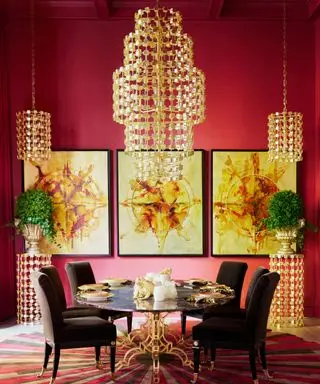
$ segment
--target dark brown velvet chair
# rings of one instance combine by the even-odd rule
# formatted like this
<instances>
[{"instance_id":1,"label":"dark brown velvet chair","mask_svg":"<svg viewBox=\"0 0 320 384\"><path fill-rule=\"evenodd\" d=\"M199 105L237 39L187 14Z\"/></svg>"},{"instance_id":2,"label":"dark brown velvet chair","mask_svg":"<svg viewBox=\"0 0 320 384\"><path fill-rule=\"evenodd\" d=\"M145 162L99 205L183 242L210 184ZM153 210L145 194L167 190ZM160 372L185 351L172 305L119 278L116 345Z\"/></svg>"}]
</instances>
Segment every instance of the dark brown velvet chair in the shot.
<instances>
[{"instance_id":1,"label":"dark brown velvet chair","mask_svg":"<svg viewBox=\"0 0 320 384\"><path fill-rule=\"evenodd\" d=\"M212 307L204 311L203 316L203 320L206 320L212 317L226 317L241 318L245 318L248 307L255 287L260 277L265 274L270 272L267 268L260 266L254 271L249 284L245 301L245 307L241 308L240 306L234 305L227 305L215 307Z\"/></svg>"},{"instance_id":2,"label":"dark brown velvet chair","mask_svg":"<svg viewBox=\"0 0 320 384\"><path fill-rule=\"evenodd\" d=\"M100 352L101 346L110 346L110 363L112 376L114 376L115 368L116 340L117 334L115 325L101 318L94 316L90 316L71 318L63 318L63 309L60 302L59 293L55 290L55 286L47 275L38 271L31 271L31 279L41 311L45 341L45 353L42 371L38 376L42 376L46 369L52 349L54 349L54 357L52 377L49 383L54 383L57 374L60 358L60 353L62 349L67 349L89 347L95 347L96 368L101 368L100 357Z\"/></svg>"},{"instance_id":3,"label":"dark brown velvet chair","mask_svg":"<svg viewBox=\"0 0 320 384\"><path fill-rule=\"evenodd\" d=\"M59 273L56 267L52 265L47 266L40 267L40 272L46 274L51 280L54 286L63 311L63 317L66 318L76 317L91 316L96 316L101 317L101 310L97 308L89 307L78 305L70 307L67 307L67 303L63 286Z\"/></svg>"},{"instance_id":4,"label":"dark brown velvet chair","mask_svg":"<svg viewBox=\"0 0 320 384\"><path fill-rule=\"evenodd\" d=\"M85 284L92 284L96 283L95 277L90 263L88 262L81 261L79 262L72 262L66 263L65 268L68 278L70 285L71 291L74 298L78 291L78 287ZM110 319L112 322L116 319L124 317L127 317L127 325L128 333L130 333L132 329L132 313L124 311L117 311L101 309L101 316L105 319Z\"/></svg>"},{"instance_id":5,"label":"dark brown velvet chair","mask_svg":"<svg viewBox=\"0 0 320 384\"><path fill-rule=\"evenodd\" d=\"M220 284L224 284L234 289L235 293L235 298L230 301L225 305L221 307L210 307L206 310L192 311L185 311L181 313L181 329L182 337L186 336L185 335L186 329L186 317L188 316L196 318L203 320L208 310L211 314L214 311L221 311L232 310L236 307L237 311L240 307L241 294L244 280L246 272L248 267L247 263L243 262L229 261L222 262L220 267L216 278L216 282Z\"/></svg>"},{"instance_id":6,"label":"dark brown velvet chair","mask_svg":"<svg viewBox=\"0 0 320 384\"><path fill-rule=\"evenodd\" d=\"M245 318L213 317L193 327L192 331L194 358L194 378L192 382L196 383L198 377L200 362L200 347L211 348L211 368L214 368L216 353L216 348L247 350L249 354L253 383L258 384L256 369L256 357L259 351L263 371L268 380L270 377L267 368L265 343L268 317L271 303L280 277L277 272L271 272L262 275L258 280L253 290L246 313Z\"/></svg>"}]
</instances>

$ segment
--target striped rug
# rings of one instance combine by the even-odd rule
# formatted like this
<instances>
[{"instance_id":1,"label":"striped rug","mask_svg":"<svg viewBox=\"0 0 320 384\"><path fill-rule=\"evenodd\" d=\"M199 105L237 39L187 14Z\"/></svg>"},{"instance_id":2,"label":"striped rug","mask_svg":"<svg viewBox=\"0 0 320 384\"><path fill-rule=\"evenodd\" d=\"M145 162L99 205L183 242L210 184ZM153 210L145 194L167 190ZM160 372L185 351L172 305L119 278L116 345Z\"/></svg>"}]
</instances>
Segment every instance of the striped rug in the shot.
<instances>
[{"instance_id":1,"label":"striped rug","mask_svg":"<svg viewBox=\"0 0 320 384\"><path fill-rule=\"evenodd\" d=\"M269 382L283 384L320 384L320 344L306 341L294 336L286 334L268 336L267 346L269 369L275 378ZM67 384L71 383L86 384L114 383L119 384L147 384L152 383L152 368L150 359L142 359L134 360L129 368L118 370L116 374L116 382L111 380L108 363L103 371L95 369L94 360L94 352L92 348L82 348L84 349L62 350L59 369L56 384ZM0 343L0 384L29 383L48 383L50 378L52 366L49 362L49 369L42 378L38 378L34 375L40 370L43 358L43 339L41 333L32 333L13 336ZM200 374L198 384L247 384L252 383L247 352L217 350L216 370L212 371L203 368ZM189 383L192 376L192 369L182 367L179 360L169 358L161 363L160 384L184 384ZM263 378L262 372L259 366L258 371L260 384L266 384L268 381ZM125 349L117 348L117 361L123 356ZM103 351L102 359L107 360Z\"/></svg>"}]
</instances>

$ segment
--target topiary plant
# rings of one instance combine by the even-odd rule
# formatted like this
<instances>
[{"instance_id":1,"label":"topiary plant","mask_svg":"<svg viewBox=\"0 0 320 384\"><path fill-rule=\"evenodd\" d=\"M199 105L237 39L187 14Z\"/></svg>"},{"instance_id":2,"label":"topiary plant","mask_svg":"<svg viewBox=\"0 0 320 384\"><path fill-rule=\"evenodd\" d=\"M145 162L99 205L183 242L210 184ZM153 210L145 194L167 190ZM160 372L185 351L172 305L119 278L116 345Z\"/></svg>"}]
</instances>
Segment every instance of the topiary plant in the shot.
<instances>
[{"instance_id":1,"label":"topiary plant","mask_svg":"<svg viewBox=\"0 0 320 384\"><path fill-rule=\"evenodd\" d=\"M23 229L26 224L39 224L43 234L49 241L53 241L56 233L54 228L53 215L54 208L51 196L47 192L40 189L30 189L19 195L16 202L15 224L19 232L23 232Z\"/></svg>"},{"instance_id":2,"label":"topiary plant","mask_svg":"<svg viewBox=\"0 0 320 384\"><path fill-rule=\"evenodd\" d=\"M302 199L297 193L290 190L283 190L275 193L270 199L268 205L268 217L263 220L268 230L273 231L282 229L286 229L294 227L298 230L296 242L299 249L302 250L304 245L304 234L306 228L310 228L315 232L317 231L317 227L304 220L304 207Z\"/></svg>"},{"instance_id":3,"label":"topiary plant","mask_svg":"<svg viewBox=\"0 0 320 384\"><path fill-rule=\"evenodd\" d=\"M269 216L264 219L264 223L269 230L283 229L289 227L295 227L299 225L299 220L303 219L303 214L304 210L303 203L301 197L296 193L290 190L284 190L275 193L269 200L268 208L268 212Z\"/></svg>"}]
</instances>

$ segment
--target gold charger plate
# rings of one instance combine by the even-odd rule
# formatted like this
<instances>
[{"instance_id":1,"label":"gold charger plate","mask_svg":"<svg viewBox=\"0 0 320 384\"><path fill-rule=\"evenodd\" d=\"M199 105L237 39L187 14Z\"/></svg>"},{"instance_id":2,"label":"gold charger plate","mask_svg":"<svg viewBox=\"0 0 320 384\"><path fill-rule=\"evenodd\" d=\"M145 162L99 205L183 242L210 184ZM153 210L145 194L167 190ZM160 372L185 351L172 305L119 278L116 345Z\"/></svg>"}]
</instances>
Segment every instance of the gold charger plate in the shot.
<instances>
[{"instance_id":1,"label":"gold charger plate","mask_svg":"<svg viewBox=\"0 0 320 384\"><path fill-rule=\"evenodd\" d=\"M107 278L102 280L101 279L100 283L107 284L111 286L119 286L128 282L128 279L120 278Z\"/></svg>"},{"instance_id":2,"label":"gold charger plate","mask_svg":"<svg viewBox=\"0 0 320 384\"><path fill-rule=\"evenodd\" d=\"M78 287L78 290L83 291L100 291L107 288L106 285L102 284L86 284Z\"/></svg>"},{"instance_id":3,"label":"gold charger plate","mask_svg":"<svg viewBox=\"0 0 320 384\"><path fill-rule=\"evenodd\" d=\"M86 299L90 301L103 301L107 300L113 296L113 293L102 291L95 291L93 292L84 292L80 294L81 297Z\"/></svg>"},{"instance_id":4,"label":"gold charger plate","mask_svg":"<svg viewBox=\"0 0 320 384\"><path fill-rule=\"evenodd\" d=\"M205 285L209 283L210 282L206 279L200 278L190 278L192 279L188 279L184 281L186 284L195 285Z\"/></svg>"}]
</instances>

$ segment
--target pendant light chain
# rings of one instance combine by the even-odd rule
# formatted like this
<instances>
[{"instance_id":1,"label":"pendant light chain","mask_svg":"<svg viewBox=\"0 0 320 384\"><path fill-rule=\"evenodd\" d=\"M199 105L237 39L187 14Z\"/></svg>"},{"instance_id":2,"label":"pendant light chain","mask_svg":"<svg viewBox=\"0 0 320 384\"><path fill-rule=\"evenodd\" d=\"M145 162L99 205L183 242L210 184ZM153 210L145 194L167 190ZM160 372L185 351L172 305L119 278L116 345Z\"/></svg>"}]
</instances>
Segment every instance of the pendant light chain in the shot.
<instances>
[{"instance_id":1,"label":"pendant light chain","mask_svg":"<svg viewBox=\"0 0 320 384\"><path fill-rule=\"evenodd\" d=\"M35 70L35 21L34 23L35 15L35 5L34 0L31 0L30 13L30 17L31 37L31 65L32 95L32 110L36 110L35 92L36 94L35 75L36 77Z\"/></svg>"},{"instance_id":2,"label":"pendant light chain","mask_svg":"<svg viewBox=\"0 0 320 384\"><path fill-rule=\"evenodd\" d=\"M284 0L283 7L283 23L282 27L283 37L283 111L287 113L287 33L286 12L286 0Z\"/></svg>"}]
</instances>

